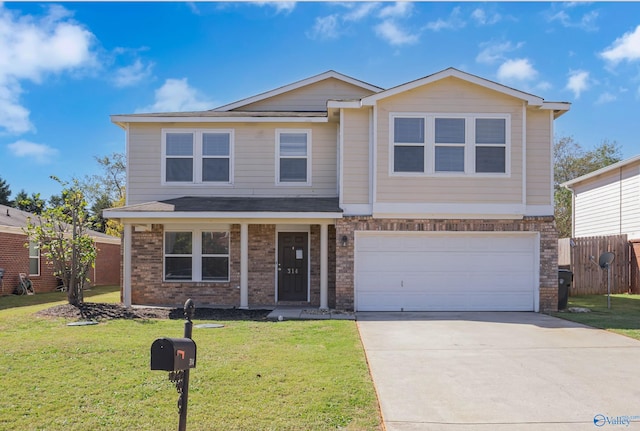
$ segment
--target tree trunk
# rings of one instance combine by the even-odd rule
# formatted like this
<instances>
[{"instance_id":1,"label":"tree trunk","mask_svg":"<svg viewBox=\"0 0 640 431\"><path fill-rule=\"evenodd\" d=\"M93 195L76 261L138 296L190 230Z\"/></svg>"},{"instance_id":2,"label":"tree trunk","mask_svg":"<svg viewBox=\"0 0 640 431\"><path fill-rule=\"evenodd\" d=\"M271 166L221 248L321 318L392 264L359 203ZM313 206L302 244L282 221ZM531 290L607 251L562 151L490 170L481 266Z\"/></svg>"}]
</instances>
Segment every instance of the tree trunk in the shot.
<instances>
[{"instance_id":1,"label":"tree trunk","mask_svg":"<svg viewBox=\"0 0 640 431\"><path fill-rule=\"evenodd\" d=\"M77 225L76 213L74 209L72 216L72 250L71 273L71 284L68 291L68 300L70 304L76 306L81 303L81 299L78 290L79 288L78 284L77 269L77 242L76 244L77 236Z\"/></svg>"}]
</instances>

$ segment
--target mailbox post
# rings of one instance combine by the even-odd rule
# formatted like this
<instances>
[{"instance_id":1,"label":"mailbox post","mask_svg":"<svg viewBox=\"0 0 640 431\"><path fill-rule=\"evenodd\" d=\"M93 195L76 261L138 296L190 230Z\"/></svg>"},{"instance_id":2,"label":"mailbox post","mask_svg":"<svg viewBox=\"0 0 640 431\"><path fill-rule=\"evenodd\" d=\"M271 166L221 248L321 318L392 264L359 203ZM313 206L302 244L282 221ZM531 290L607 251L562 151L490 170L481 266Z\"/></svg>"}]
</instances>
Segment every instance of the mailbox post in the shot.
<instances>
[{"instance_id":1,"label":"mailbox post","mask_svg":"<svg viewBox=\"0 0 640 431\"><path fill-rule=\"evenodd\" d=\"M179 420L178 431L186 431L188 397L189 383L189 372L190 368L195 368L196 364L196 345L192 338L192 320L195 310L193 300L189 299L185 303L184 308L185 324L183 338L160 338L155 340L151 347L151 370L163 370L169 372L169 380L174 383L179 394L178 404Z\"/></svg>"}]
</instances>

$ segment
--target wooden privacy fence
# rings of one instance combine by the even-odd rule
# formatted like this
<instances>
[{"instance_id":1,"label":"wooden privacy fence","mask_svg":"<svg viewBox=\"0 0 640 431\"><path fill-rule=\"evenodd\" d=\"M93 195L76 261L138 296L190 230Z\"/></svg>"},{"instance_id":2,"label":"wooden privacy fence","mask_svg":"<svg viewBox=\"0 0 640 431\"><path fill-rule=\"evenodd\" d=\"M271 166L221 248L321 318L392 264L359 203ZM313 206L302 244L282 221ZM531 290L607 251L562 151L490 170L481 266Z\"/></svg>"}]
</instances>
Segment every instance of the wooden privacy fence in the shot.
<instances>
[{"instance_id":1,"label":"wooden privacy fence","mask_svg":"<svg viewBox=\"0 0 640 431\"><path fill-rule=\"evenodd\" d=\"M574 279L570 291L571 295L607 294L607 271L600 268L598 261L601 254L605 252L614 252L615 258L610 267L611 275L611 293L627 293L632 290L631 281L631 266L632 268L630 245L626 235L616 235L612 236L605 236L565 239L559 240L559 266L570 264L570 268L574 275Z\"/></svg>"}]
</instances>

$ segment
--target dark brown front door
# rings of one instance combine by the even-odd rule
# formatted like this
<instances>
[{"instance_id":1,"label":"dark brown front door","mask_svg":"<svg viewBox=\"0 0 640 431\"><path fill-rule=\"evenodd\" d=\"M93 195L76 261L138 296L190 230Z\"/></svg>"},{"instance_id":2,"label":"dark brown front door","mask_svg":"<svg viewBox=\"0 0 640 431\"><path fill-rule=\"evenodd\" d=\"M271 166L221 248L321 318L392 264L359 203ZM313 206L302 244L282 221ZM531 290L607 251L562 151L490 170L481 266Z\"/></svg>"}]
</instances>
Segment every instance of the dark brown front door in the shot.
<instances>
[{"instance_id":1,"label":"dark brown front door","mask_svg":"<svg viewBox=\"0 0 640 431\"><path fill-rule=\"evenodd\" d=\"M308 285L307 281L308 273L308 233L279 232L278 237L278 301L308 301L307 295Z\"/></svg>"}]
</instances>

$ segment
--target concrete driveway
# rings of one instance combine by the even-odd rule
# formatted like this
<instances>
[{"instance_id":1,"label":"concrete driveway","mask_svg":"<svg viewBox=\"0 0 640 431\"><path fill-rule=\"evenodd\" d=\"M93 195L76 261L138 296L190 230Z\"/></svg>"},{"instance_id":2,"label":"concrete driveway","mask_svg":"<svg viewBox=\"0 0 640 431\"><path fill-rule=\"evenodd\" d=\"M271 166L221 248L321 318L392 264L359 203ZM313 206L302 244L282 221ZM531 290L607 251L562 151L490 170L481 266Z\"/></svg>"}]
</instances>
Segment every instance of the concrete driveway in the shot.
<instances>
[{"instance_id":1,"label":"concrete driveway","mask_svg":"<svg viewBox=\"0 0 640 431\"><path fill-rule=\"evenodd\" d=\"M472 430L557 430L640 429L640 341L536 313L406 313L357 313L357 322L377 391L387 431L441 430L445 431Z\"/></svg>"}]
</instances>

